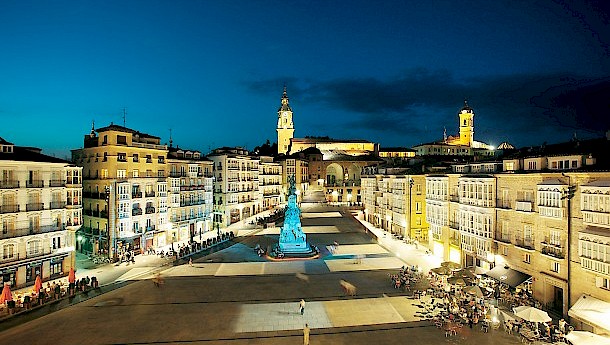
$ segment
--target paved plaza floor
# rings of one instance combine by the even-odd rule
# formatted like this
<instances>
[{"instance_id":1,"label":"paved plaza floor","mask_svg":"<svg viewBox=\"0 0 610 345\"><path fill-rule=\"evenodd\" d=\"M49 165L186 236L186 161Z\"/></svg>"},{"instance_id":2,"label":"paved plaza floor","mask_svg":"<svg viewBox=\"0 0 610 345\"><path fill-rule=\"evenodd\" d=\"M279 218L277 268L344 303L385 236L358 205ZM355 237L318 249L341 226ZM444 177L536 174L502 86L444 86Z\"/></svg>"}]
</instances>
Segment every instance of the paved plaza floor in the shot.
<instances>
[{"instance_id":1,"label":"paved plaza floor","mask_svg":"<svg viewBox=\"0 0 610 345\"><path fill-rule=\"evenodd\" d=\"M321 256L313 260L272 261L257 256L253 249L256 244L264 246L277 242L276 230L252 232L229 248L195 260L192 266L188 264L163 269L164 284L158 288L151 282L152 274L143 268L122 271L116 280L128 282L125 286L0 332L0 344L302 344L302 330L306 322L311 329L311 344L432 344L441 343L464 344L512 344L520 339L496 329L484 334L480 329L463 328L455 335L446 338L444 332L419 316L422 302L392 288L388 275L404 265L412 264L409 259L425 261L426 255L411 247L411 252L396 252L390 243L371 235L349 212L338 211L337 207L316 204L304 208L302 221L309 241L321 248ZM340 284L343 279L357 287L356 296L346 296ZM300 299L307 302L302 316L298 308ZM339 245L333 253L328 248L335 240Z\"/></svg>"}]
</instances>

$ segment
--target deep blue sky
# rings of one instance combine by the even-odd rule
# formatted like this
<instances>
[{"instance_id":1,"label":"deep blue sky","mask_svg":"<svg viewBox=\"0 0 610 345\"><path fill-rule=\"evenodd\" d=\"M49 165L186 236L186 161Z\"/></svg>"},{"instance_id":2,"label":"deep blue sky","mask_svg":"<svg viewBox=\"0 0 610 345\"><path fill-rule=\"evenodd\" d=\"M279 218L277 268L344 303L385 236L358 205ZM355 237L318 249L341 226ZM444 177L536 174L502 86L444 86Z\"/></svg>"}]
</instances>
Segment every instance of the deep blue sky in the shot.
<instances>
[{"instance_id":1,"label":"deep blue sky","mask_svg":"<svg viewBox=\"0 0 610 345\"><path fill-rule=\"evenodd\" d=\"M602 8L603 1L355 1L46 1L0 0L0 136L16 144L42 147L47 152L63 156L73 148L81 147L83 135L89 132L93 118L98 128L113 123L122 124L122 107L127 107L126 126L161 137L167 143L171 127L175 144L207 151L212 146L245 146L251 149L269 139L274 143L278 108L284 82L288 88L297 136L315 135L370 140L385 146L409 146L442 138L444 126L450 134L457 132L457 113L466 96L475 111L475 138L495 145L506 140L518 146L565 141L576 131L579 137L601 136L610 126L610 32L608 15Z\"/></svg>"}]
</instances>

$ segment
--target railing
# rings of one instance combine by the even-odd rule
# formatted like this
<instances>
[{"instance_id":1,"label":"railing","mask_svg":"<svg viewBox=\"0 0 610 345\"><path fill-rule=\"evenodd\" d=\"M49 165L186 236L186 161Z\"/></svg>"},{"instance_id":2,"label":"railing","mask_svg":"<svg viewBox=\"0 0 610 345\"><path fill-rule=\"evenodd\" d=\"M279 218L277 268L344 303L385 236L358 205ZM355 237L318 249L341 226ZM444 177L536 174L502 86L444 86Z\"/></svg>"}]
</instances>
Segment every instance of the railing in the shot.
<instances>
[{"instance_id":1,"label":"railing","mask_svg":"<svg viewBox=\"0 0 610 345\"><path fill-rule=\"evenodd\" d=\"M562 259L565 257L563 246L555 241L551 242L549 237L547 235L541 243L542 245L541 253L543 254L551 256Z\"/></svg>"},{"instance_id":2,"label":"railing","mask_svg":"<svg viewBox=\"0 0 610 345\"><path fill-rule=\"evenodd\" d=\"M132 216L135 216L142 215L142 209L140 208L135 208L133 209L132 210Z\"/></svg>"},{"instance_id":3,"label":"railing","mask_svg":"<svg viewBox=\"0 0 610 345\"><path fill-rule=\"evenodd\" d=\"M65 185L65 182L62 180L50 180L49 182L49 186L52 187L61 187Z\"/></svg>"},{"instance_id":4,"label":"railing","mask_svg":"<svg viewBox=\"0 0 610 345\"><path fill-rule=\"evenodd\" d=\"M460 239L457 237L450 237L449 240L450 245L457 247L460 247Z\"/></svg>"},{"instance_id":5,"label":"railing","mask_svg":"<svg viewBox=\"0 0 610 345\"><path fill-rule=\"evenodd\" d=\"M514 244L516 245L515 246L530 250L534 250L535 249L534 242L533 238L529 238L525 239L521 238L516 238Z\"/></svg>"},{"instance_id":6,"label":"railing","mask_svg":"<svg viewBox=\"0 0 610 345\"><path fill-rule=\"evenodd\" d=\"M44 250L40 252L34 253L27 253L24 255L21 253L17 253L13 257L3 258L5 259L0 259L0 262L5 263L15 262L17 261L36 258L55 253L58 250L54 250L48 249L49 250Z\"/></svg>"},{"instance_id":7,"label":"railing","mask_svg":"<svg viewBox=\"0 0 610 345\"><path fill-rule=\"evenodd\" d=\"M136 193L132 193L132 198L142 198L142 192L134 192Z\"/></svg>"},{"instance_id":8,"label":"railing","mask_svg":"<svg viewBox=\"0 0 610 345\"><path fill-rule=\"evenodd\" d=\"M26 211L35 211L44 210L44 204L42 203L29 203L27 204L26 205Z\"/></svg>"},{"instance_id":9,"label":"railing","mask_svg":"<svg viewBox=\"0 0 610 345\"><path fill-rule=\"evenodd\" d=\"M169 172L169 177L177 178L180 177L185 177L187 176L186 172L175 172L171 171L173 172Z\"/></svg>"},{"instance_id":10,"label":"railing","mask_svg":"<svg viewBox=\"0 0 610 345\"><path fill-rule=\"evenodd\" d=\"M43 226L23 228L9 229L7 231L0 233L0 239L4 239L31 235L61 231L65 230L65 228L62 224L62 226L48 225L50 226Z\"/></svg>"},{"instance_id":11,"label":"railing","mask_svg":"<svg viewBox=\"0 0 610 345\"><path fill-rule=\"evenodd\" d=\"M459 230L459 222L453 221L449 221L449 228L456 230Z\"/></svg>"},{"instance_id":12,"label":"railing","mask_svg":"<svg viewBox=\"0 0 610 345\"><path fill-rule=\"evenodd\" d=\"M85 227L83 226L80 231L81 232L86 235L97 236L108 237L108 234L106 230L100 230L99 228L95 228Z\"/></svg>"},{"instance_id":13,"label":"railing","mask_svg":"<svg viewBox=\"0 0 610 345\"><path fill-rule=\"evenodd\" d=\"M149 231L155 231L156 227L155 229L155 225L150 225L152 226L147 226L146 229L147 233Z\"/></svg>"},{"instance_id":14,"label":"railing","mask_svg":"<svg viewBox=\"0 0 610 345\"><path fill-rule=\"evenodd\" d=\"M132 142L132 146L134 147L147 148L162 150L167 150L167 145L163 145L144 143L136 142Z\"/></svg>"},{"instance_id":15,"label":"railing","mask_svg":"<svg viewBox=\"0 0 610 345\"><path fill-rule=\"evenodd\" d=\"M145 192L145 197L153 197L155 196L155 192L153 191L151 192Z\"/></svg>"},{"instance_id":16,"label":"railing","mask_svg":"<svg viewBox=\"0 0 610 345\"><path fill-rule=\"evenodd\" d=\"M539 215L543 217L556 218L563 218L563 208L559 207L553 207L541 205L539 205L538 208Z\"/></svg>"},{"instance_id":17,"label":"railing","mask_svg":"<svg viewBox=\"0 0 610 345\"><path fill-rule=\"evenodd\" d=\"M533 211L533 202L531 201L516 201L515 205L515 209L516 211L531 212Z\"/></svg>"},{"instance_id":18,"label":"railing","mask_svg":"<svg viewBox=\"0 0 610 345\"><path fill-rule=\"evenodd\" d=\"M50 209L60 209L65 207L66 206L66 202L60 201L52 201L50 204Z\"/></svg>"},{"instance_id":19,"label":"railing","mask_svg":"<svg viewBox=\"0 0 610 345\"><path fill-rule=\"evenodd\" d=\"M15 180L7 180L5 181L0 181L0 189L8 189L19 188L19 181Z\"/></svg>"},{"instance_id":20,"label":"railing","mask_svg":"<svg viewBox=\"0 0 610 345\"><path fill-rule=\"evenodd\" d=\"M7 213L13 213L20 212L20 205L16 204L12 204L10 205L1 205L0 208L0 214Z\"/></svg>"},{"instance_id":21,"label":"railing","mask_svg":"<svg viewBox=\"0 0 610 345\"><path fill-rule=\"evenodd\" d=\"M503 209L511 209L510 201L505 199L497 199L496 202L496 208Z\"/></svg>"},{"instance_id":22,"label":"railing","mask_svg":"<svg viewBox=\"0 0 610 345\"><path fill-rule=\"evenodd\" d=\"M26 188L40 188L44 187L44 181L42 180L28 180L30 181L26 181Z\"/></svg>"},{"instance_id":23,"label":"railing","mask_svg":"<svg viewBox=\"0 0 610 345\"><path fill-rule=\"evenodd\" d=\"M604 212L599 212L588 210L582 210L583 218L583 222L588 225L599 226L607 227L610 226L610 213Z\"/></svg>"},{"instance_id":24,"label":"railing","mask_svg":"<svg viewBox=\"0 0 610 345\"><path fill-rule=\"evenodd\" d=\"M146 207L145 212L147 214L151 214L155 212L155 208L153 207Z\"/></svg>"},{"instance_id":25,"label":"railing","mask_svg":"<svg viewBox=\"0 0 610 345\"><path fill-rule=\"evenodd\" d=\"M510 238L510 234L508 233L503 232L499 231L497 231L496 230L494 239L497 241L505 243L511 243Z\"/></svg>"}]
</instances>

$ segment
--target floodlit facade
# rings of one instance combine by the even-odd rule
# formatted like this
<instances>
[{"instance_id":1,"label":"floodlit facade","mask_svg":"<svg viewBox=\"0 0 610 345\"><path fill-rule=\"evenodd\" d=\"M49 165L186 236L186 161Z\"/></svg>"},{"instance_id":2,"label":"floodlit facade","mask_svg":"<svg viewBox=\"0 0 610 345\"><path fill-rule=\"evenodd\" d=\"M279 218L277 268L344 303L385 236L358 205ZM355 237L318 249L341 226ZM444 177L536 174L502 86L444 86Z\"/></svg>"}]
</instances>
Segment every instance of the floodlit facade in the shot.
<instances>
[{"instance_id":1,"label":"floodlit facade","mask_svg":"<svg viewBox=\"0 0 610 345\"><path fill-rule=\"evenodd\" d=\"M214 184L214 223L217 228L222 228L242 220L258 213L261 211L261 199L259 187L259 165L260 159L255 156L251 156L247 150L239 148L229 148L225 147L213 150L207 157L213 162Z\"/></svg>"},{"instance_id":2,"label":"floodlit facade","mask_svg":"<svg viewBox=\"0 0 610 345\"><path fill-rule=\"evenodd\" d=\"M426 179L425 175L365 175L361 177L362 198L365 220L385 230L397 235L415 240L428 246L428 230L429 226L426 220L426 210L425 187Z\"/></svg>"},{"instance_id":3,"label":"floodlit facade","mask_svg":"<svg viewBox=\"0 0 610 345\"><path fill-rule=\"evenodd\" d=\"M260 156L259 169L259 195L262 199L261 205L263 210L269 210L274 208L279 205L284 201L286 193L283 192L282 183L283 173L282 165L278 162L274 162L272 157Z\"/></svg>"},{"instance_id":4,"label":"floodlit facade","mask_svg":"<svg viewBox=\"0 0 610 345\"><path fill-rule=\"evenodd\" d=\"M82 169L66 161L42 154L40 149L29 147L19 147L0 138L0 270L3 282L14 287L21 287L34 284L37 275L44 281L66 276L75 263L75 251L76 231L82 226Z\"/></svg>"},{"instance_id":5,"label":"floodlit facade","mask_svg":"<svg viewBox=\"0 0 610 345\"><path fill-rule=\"evenodd\" d=\"M168 197L166 206L169 217L168 239L172 244L176 242L200 241L206 239L214 234L212 223L213 207L213 162L202 155L199 151L183 149L170 146L167 158L168 172L167 182L168 186Z\"/></svg>"},{"instance_id":6,"label":"floodlit facade","mask_svg":"<svg viewBox=\"0 0 610 345\"><path fill-rule=\"evenodd\" d=\"M282 172L281 181L282 194L284 198L288 193L289 184L288 177L295 175L297 202L301 202L304 194L309 188L309 162L304 155L298 153L283 157L278 157L277 160L281 167Z\"/></svg>"},{"instance_id":7,"label":"floodlit facade","mask_svg":"<svg viewBox=\"0 0 610 345\"><path fill-rule=\"evenodd\" d=\"M159 248L169 244L166 231L172 227L168 222L168 203L167 164L168 146L160 144L160 138L117 125L113 125L91 130L91 134L84 136L84 148L72 150L72 160L78 165L83 167L84 181L83 187L84 203L84 226L79 234L81 238L79 249L84 252L115 257L127 251L139 252L151 248Z\"/></svg>"}]
</instances>

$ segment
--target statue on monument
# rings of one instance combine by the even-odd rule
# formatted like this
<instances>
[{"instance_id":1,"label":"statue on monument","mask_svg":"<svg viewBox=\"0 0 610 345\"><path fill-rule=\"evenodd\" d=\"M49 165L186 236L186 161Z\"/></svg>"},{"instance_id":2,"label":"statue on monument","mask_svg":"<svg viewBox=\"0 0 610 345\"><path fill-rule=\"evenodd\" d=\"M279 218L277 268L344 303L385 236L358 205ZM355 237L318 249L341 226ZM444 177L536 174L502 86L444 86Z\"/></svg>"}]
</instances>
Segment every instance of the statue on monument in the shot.
<instances>
[{"instance_id":1,"label":"statue on monument","mask_svg":"<svg viewBox=\"0 0 610 345\"><path fill-rule=\"evenodd\" d=\"M288 202L285 211L284 223L281 229L279 241L279 250L285 253L304 253L312 251L306 240L306 236L301 227L301 221L300 217L301 213L297 203L296 186L296 179L294 175L290 175L288 178L289 185L288 192Z\"/></svg>"}]
</instances>

